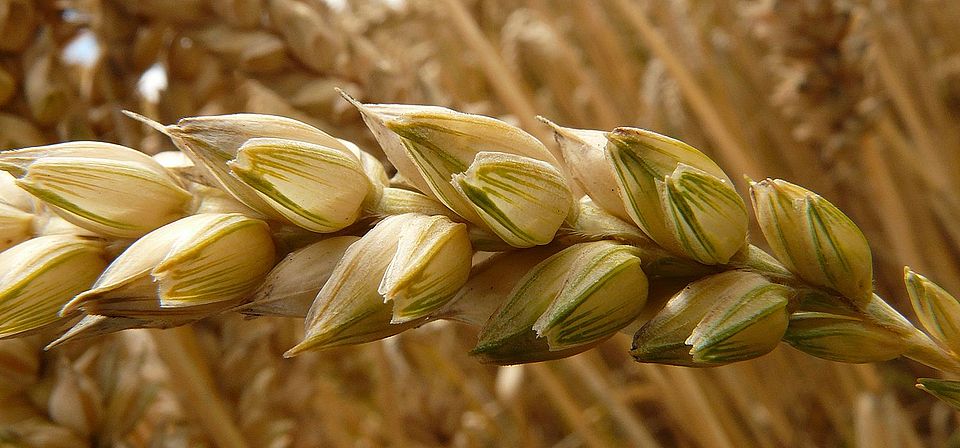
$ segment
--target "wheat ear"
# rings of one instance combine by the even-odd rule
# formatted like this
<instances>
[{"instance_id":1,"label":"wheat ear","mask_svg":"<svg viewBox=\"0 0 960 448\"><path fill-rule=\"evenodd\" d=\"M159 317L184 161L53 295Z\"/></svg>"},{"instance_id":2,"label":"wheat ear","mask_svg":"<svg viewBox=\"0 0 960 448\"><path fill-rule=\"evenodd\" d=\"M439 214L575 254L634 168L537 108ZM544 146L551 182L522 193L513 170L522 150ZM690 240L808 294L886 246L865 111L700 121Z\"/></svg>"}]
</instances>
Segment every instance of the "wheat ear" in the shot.
<instances>
[{"instance_id":1,"label":"wheat ear","mask_svg":"<svg viewBox=\"0 0 960 448\"><path fill-rule=\"evenodd\" d=\"M0 335L55 334L51 346L129 328L168 328L224 312L305 318L305 337L285 355L382 339L442 318L479 326L479 341L471 353L482 362L513 364L561 358L585 351L624 329L635 332L631 355L638 361L700 367L720 365L765 355L782 340L811 355L842 362L874 362L905 356L949 374L960 373L960 302L930 280L906 268L904 282L921 326L915 326L873 291L872 253L862 233L848 217L819 195L781 179L749 181L750 202L770 253L748 242L748 206L724 171L704 153L680 141L646 130L621 126L611 131L571 129L543 120L556 135L554 149L516 127L495 119L433 106L361 103L343 94L357 109L396 170L391 179L385 166L359 147L291 118L254 114L189 117L170 127L147 121L171 139L181 152L149 157L127 147L96 142L75 142L0 152L5 239L12 244L0 254ZM956 405L957 382L922 378L918 386Z\"/></svg>"}]
</instances>

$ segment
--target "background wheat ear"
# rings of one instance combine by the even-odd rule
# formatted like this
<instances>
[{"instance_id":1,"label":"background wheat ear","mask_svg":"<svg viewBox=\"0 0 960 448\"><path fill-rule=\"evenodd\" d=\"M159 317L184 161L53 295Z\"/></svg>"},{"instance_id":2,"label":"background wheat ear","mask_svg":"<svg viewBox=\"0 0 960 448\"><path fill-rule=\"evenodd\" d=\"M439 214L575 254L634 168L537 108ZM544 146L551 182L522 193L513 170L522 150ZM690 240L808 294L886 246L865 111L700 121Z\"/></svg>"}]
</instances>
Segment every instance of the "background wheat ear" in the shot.
<instances>
[{"instance_id":1,"label":"background wheat ear","mask_svg":"<svg viewBox=\"0 0 960 448\"><path fill-rule=\"evenodd\" d=\"M0 299L0 327L25 337L0 341L1 441L23 446L386 446L834 446L946 446L956 435L956 412L912 385L955 404L956 300L960 282L957 188L960 43L957 2L788 2L443 0L322 2L306 0L63 1L0 0L0 149L24 148L70 141L105 141L152 154L177 185L131 190L130 197L153 195L174 220L185 214L238 214L267 223L277 267L244 298L162 308L149 282L127 283L120 291L62 297L35 308ZM398 251L383 259L391 281L365 286L378 317L355 341L393 333L394 306L431 303L433 314L400 324L422 327L379 342L281 357L305 338L304 319L349 246L385 217L412 212L438 216L464 229L475 254L470 277L454 295L414 280L431 276L450 232L399 230L387 240L408 248L421 238L439 251ZM240 182L253 163L275 163L256 141L234 166L211 167L168 152L208 139L237 140L234 130L179 142L123 116L128 109L180 130L180 118L247 112L297 119L297 139L333 150L310 171L342 171L367 182L366 193L349 190L333 209L311 210L312 196L268 176L251 176L257 187ZM375 104L427 104L500 119L542 141L547 154L532 148L519 158L459 153L456 186L433 189L387 126L369 131ZM98 230L83 227L91 219L31 196L4 172L0 179L0 246L83 240L84 273L115 259L134 242L123 202L88 202L102 219ZM828 255L824 230L785 221L789 242L768 241L770 226L747 224L753 246L740 247L743 218L755 207L742 176L789 180L827 199L860 229L844 231L836 264L823 265L795 250L797 240ZM618 179L607 167L606 138L618 126L676 137L702 151L730 176L743 210L713 168L690 161L660 173L636 211L622 201ZM526 220L513 229L497 228L494 213L500 178L486 175L509 164L543 189L526 217L554 216L552 244L517 251L508 242L542 241ZM538 350L520 353L492 344L490 315L533 316L512 336ZM556 289L563 300L537 307L503 306L517 284ZM569 359L507 367L486 366L467 354L482 337L490 359L522 361L521 353ZM72 165L49 160L20 182L49 193L62 170ZM185 304L174 280L188 273L182 255L164 263L166 304ZM618 333L621 319L601 319L580 328L577 310L614 308L635 318ZM725 193L725 214L708 214L692 188L708 184ZM610 290L641 290L640 270L647 282L642 310L625 306ZM571 275L525 277L557 254ZM840 215L809 196L798 206L826 223ZM40 274L0 282L6 298L21 285L52 285ZM755 359L703 370L637 363L636 359L705 366L761 354ZM323 238L296 223L323 225L332 216L345 226ZM143 174L144 163L93 163ZM271 142L302 158L303 143ZM368 109L363 115L333 89L339 88ZM728 230L721 233L699 233L694 221ZM587 338L597 328L613 335L601 342ZM518 148L537 145L513 133ZM118 330L181 325L168 330ZM70 177L71 186L98 186ZM537 112L555 124L542 127Z\"/></svg>"}]
</instances>

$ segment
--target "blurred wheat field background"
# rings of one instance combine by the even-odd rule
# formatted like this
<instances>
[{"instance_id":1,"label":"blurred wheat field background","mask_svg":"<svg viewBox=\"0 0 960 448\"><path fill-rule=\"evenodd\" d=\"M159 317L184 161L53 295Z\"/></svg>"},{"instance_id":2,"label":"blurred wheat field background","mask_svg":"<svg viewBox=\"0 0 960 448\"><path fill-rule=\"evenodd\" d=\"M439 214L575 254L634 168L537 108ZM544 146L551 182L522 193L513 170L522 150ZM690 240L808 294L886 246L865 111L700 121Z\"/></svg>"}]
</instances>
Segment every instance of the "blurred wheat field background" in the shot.
<instances>
[{"instance_id":1,"label":"blurred wheat field background","mask_svg":"<svg viewBox=\"0 0 960 448\"><path fill-rule=\"evenodd\" d=\"M552 135L536 114L565 126L610 130L617 126L639 126L684 140L712 156L744 189L740 176L781 178L803 184L838 205L864 230L873 250L878 292L909 317L901 266L910 265L955 294L960 292L960 189L960 2L945 0L677 0L673 1L483 0L0 0L0 150L79 139L115 142L152 154L173 148L167 139L121 114L124 108L169 124L184 116L247 111L296 117L375 153L379 149L357 112L333 90L338 86L364 102L432 104L501 118L552 144ZM565 360L512 367L483 366L466 354L476 341L476 329L440 321L384 341L283 359L282 353L302 338L302 321L227 315L167 331L135 330L43 351L44 337L0 341L0 446L228 447L522 446L537 447L671 446L683 447L960 446L955 411L913 388L914 378L935 372L905 359L874 365L845 365L811 358L785 345L760 359L708 370L638 364L629 357L629 335L618 336L592 351Z\"/></svg>"}]
</instances>

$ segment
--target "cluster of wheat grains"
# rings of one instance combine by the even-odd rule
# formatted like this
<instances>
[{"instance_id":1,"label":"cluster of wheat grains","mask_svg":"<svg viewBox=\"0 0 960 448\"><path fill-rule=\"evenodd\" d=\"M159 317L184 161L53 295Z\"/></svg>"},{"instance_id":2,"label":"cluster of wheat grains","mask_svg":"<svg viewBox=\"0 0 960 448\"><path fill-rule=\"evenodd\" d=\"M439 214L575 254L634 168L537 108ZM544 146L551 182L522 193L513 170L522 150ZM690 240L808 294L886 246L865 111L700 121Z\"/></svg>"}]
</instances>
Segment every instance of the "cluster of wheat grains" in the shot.
<instances>
[{"instance_id":1,"label":"cluster of wheat grains","mask_svg":"<svg viewBox=\"0 0 960 448\"><path fill-rule=\"evenodd\" d=\"M500 118L538 137L556 162L572 189L583 189L627 224L607 236L637 244L645 238L617 196L589 190L614 178L579 172L597 160L563 158L550 127L535 120L537 113L566 127L611 130L618 126L637 126L680 138L711 155L745 194L741 175L784 178L819 192L850 215L870 241L876 292L904 313L912 308L902 282L905 263L954 292L960 291L955 174L958 162L958 7L954 2L740 1L425 0L328 2L307 0L55 1L0 0L0 147L19 148L78 140L114 142L150 154L176 149L173 140L122 115L128 109L167 124L191 116L251 112L291 117L353 143L388 163L357 111L333 90L337 86L364 102L430 104ZM90 333L147 325L193 324L168 330L133 330L69 342L42 351L65 327L3 342L3 395L11 405L0 412L0 441L13 445L228 446L555 446L703 446L946 445L957 421L949 407L913 390L914 378L939 373L909 360L850 366L809 357L783 343L759 359L704 370L637 363L628 354L631 338L619 333L589 351L563 360L509 367L485 366L466 353L477 343L477 328L438 321L380 342L280 357L304 338L303 319L284 317L241 318L234 304L160 316L155 299L125 307L120 300L100 302L113 318L84 328ZM137 195L169 198L128 208L153 218L139 230L112 230L86 222L78 228L4 182L8 230L38 247L45 235L85 234L75 248L92 283L102 263L119 256L136 237L173 215L216 210L242 211L265 200L234 185L245 205L202 185L240 178L244 163L219 181L166 153L154 175L174 179L177 188L140 189ZM317 248L325 263L288 264L290 304L262 304L256 313L305 313L323 270L336 267L330 255L370 231L376 220L362 218ZM478 262L473 279L507 289L486 299L505 299L512 278L550 252L590 237L599 215L589 212L566 222L556 245ZM460 201L452 209L401 192L413 189L436 196L409 165L392 182L381 215L421 208L494 230ZM290 215L260 210L270 220L275 259L320 237L291 227ZM662 280L645 264L651 296L631 335L681 283ZM801 309L790 299L797 329L846 310ZM496 308L455 307L445 310L480 325ZM917 326L950 333L949 327L922 316L950 314L922 307ZM872 350L898 349L891 339L872 333ZM500 239L474 230L468 237L474 247ZM564 343L545 321L531 322L553 342ZM655 246L643 243L639 261L650 264ZM751 242L763 244L762 229L751 223ZM945 362L928 353L914 356L931 365ZM399 260L394 268L394 286L404 284ZM479 168L461 180L483 181ZM364 263L390 263L384 253ZM410 291L394 288L393 304ZM251 297L265 298L271 292L260 287ZM404 316L411 328L425 318ZM106 195L97 213L111 209ZM238 249L256 250L253 238ZM609 257L632 257L613 249Z\"/></svg>"}]
</instances>

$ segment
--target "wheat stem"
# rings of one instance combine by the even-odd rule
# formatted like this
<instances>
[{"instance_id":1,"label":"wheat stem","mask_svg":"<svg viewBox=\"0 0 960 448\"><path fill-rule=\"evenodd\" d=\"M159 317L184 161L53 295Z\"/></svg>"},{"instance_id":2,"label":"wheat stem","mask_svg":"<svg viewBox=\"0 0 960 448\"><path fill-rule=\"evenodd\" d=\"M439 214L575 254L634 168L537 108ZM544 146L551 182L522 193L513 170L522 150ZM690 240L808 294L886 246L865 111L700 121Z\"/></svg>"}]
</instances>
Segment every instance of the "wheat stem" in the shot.
<instances>
[{"instance_id":1,"label":"wheat stem","mask_svg":"<svg viewBox=\"0 0 960 448\"><path fill-rule=\"evenodd\" d=\"M618 86L618 90L622 92L633 92L636 88L636 77L631 65L619 63L628 57L628 53L623 46L615 28L608 25L606 14L602 9L589 2L576 1L572 3L578 22L582 26L575 27L575 31L582 33L583 49L591 64L603 77L609 85ZM605 99L617 109L618 115L625 116L633 112L636 106L634 95L607 95Z\"/></svg>"},{"instance_id":2,"label":"wheat stem","mask_svg":"<svg viewBox=\"0 0 960 448\"><path fill-rule=\"evenodd\" d=\"M885 212L881 214L881 225L890 240L895 252L903 255L904 259L922 271L927 271L927 263L921 253L915 235L911 231L907 221L902 219L903 216L909 216L904 206L905 202L893 180L894 178L883 158L878 144L875 139L871 138L865 141L862 157L866 167L873 175L866 180L873 185L874 191L878 192L878 200L882 203L881 207Z\"/></svg>"},{"instance_id":3,"label":"wheat stem","mask_svg":"<svg viewBox=\"0 0 960 448\"><path fill-rule=\"evenodd\" d=\"M391 404L398 402L399 394L395 373L388 362L389 355L385 351L393 349L386 344L380 344L379 347L370 347L377 351L371 354L376 366L377 376L377 395L379 406L383 411L384 424L391 428L402 428L403 417L402 410ZM387 431L391 438L389 441L392 446L405 446L409 443L404 436L404 431Z\"/></svg>"},{"instance_id":4,"label":"wheat stem","mask_svg":"<svg viewBox=\"0 0 960 448\"><path fill-rule=\"evenodd\" d=\"M910 91L905 81L895 69L887 48L882 44L873 47L874 54L878 72L890 95L892 100L897 105L897 110L913 137L924 167L939 174L930 177L945 182L949 181L949 177L944 175L941 165L936 163L939 158L931 135L924 116L915 103L911 100L914 96ZM884 39L878 39L883 43Z\"/></svg>"},{"instance_id":5,"label":"wheat stem","mask_svg":"<svg viewBox=\"0 0 960 448\"><path fill-rule=\"evenodd\" d=\"M535 118L537 114L532 98L516 75L508 68L496 50L483 34L475 21L460 0L442 0L455 29L471 50L477 53L482 68L491 86L505 106L514 114L524 128L531 132L538 133L545 135Z\"/></svg>"},{"instance_id":6,"label":"wheat stem","mask_svg":"<svg viewBox=\"0 0 960 448\"><path fill-rule=\"evenodd\" d=\"M612 417L618 422L635 446L655 448L661 446L656 441L642 422L635 418L619 396L614 394L614 388L604 380L604 375L594 366L602 366L604 361L589 352L584 355L570 358L568 364L572 369L611 413ZM593 358L588 362L587 357Z\"/></svg>"},{"instance_id":7,"label":"wheat stem","mask_svg":"<svg viewBox=\"0 0 960 448\"><path fill-rule=\"evenodd\" d=\"M697 431L694 435L703 446L730 448L737 446L721 422L718 415L711 407L703 390L689 369L674 367L659 369L650 366L645 370L652 380L660 386L661 390L670 390L670 396L664 398L673 402L675 417L683 421L690 421L695 418L699 418L702 426L702 431ZM679 397L689 397L685 400L680 400Z\"/></svg>"},{"instance_id":8,"label":"wheat stem","mask_svg":"<svg viewBox=\"0 0 960 448\"><path fill-rule=\"evenodd\" d=\"M151 334L156 344L157 350L169 369L171 382L177 385L176 390L181 393L180 397L184 405L184 411L190 414L205 430L214 443L221 448L244 448L248 446L216 389L209 368L204 361L199 349L193 329L189 325L162 331L154 330Z\"/></svg>"},{"instance_id":9,"label":"wheat stem","mask_svg":"<svg viewBox=\"0 0 960 448\"><path fill-rule=\"evenodd\" d=\"M558 412L566 423L573 429L585 445L594 448L599 448L607 445L597 432L590 427L589 422L580 407L564 387L563 381L545 364L533 364L529 368L544 389L547 395L557 408Z\"/></svg>"},{"instance_id":10,"label":"wheat stem","mask_svg":"<svg viewBox=\"0 0 960 448\"><path fill-rule=\"evenodd\" d=\"M699 117L720 152L721 156L728 164L731 170L748 175L758 174L762 171L753 160L731 131L705 90L700 86L695 77L677 56L666 41L654 27L641 10L627 0L611 0L618 11L630 24L649 48L665 65L680 87L694 111Z\"/></svg>"}]
</instances>

